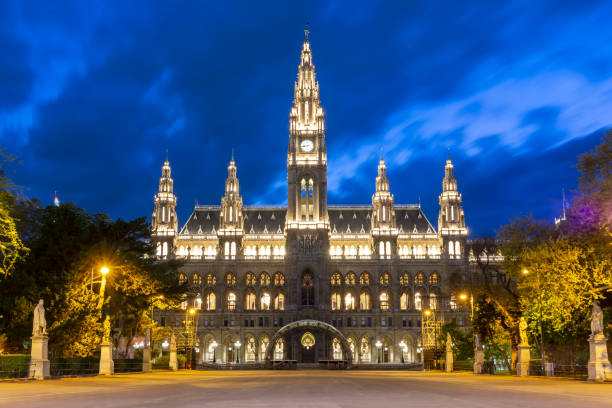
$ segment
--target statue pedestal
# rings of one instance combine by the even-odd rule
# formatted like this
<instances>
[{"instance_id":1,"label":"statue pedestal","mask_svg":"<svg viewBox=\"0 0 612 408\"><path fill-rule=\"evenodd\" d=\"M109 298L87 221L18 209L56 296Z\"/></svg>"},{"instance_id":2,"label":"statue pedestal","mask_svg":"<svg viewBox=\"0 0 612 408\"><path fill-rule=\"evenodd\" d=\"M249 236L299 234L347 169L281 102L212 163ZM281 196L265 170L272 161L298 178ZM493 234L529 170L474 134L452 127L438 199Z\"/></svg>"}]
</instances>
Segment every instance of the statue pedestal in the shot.
<instances>
[{"instance_id":1,"label":"statue pedestal","mask_svg":"<svg viewBox=\"0 0 612 408\"><path fill-rule=\"evenodd\" d=\"M590 358L588 364L588 377L589 381L603 382L607 379L612 381L612 367L609 361L607 351L607 339L602 333L594 336L592 334L589 339Z\"/></svg>"},{"instance_id":2,"label":"statue pedestal","mask_svg":"<svg viewBox=\"0 0 612 408\"><path fill-rule=\"evenodd\" d=\"M529 376L530 349L530 345L523 344L518 346L518 358L516 366L517 376Z\"/></svg>"},{"instance_id":3,"label":"statue pedestal","mask_svg":"<svg viewBox=\"0 0 612 408\"><path fill-rule=\"evenodd\" d=\"M147 348L143 349L143 360L142 365L143 363L142 370L144 372L151 372L152 370L151 355L151 350L150 348Z\"/></svg>"},{"instance_id":4,"label":"statue pedestal","mask_svg":"<svg viewBox=\"0 0 612 408\"><path fill-rule=\"evenodd\" d=\"M483 373L484 363L484 350L481 350L475 349L474 354L474 364L473 366L474 374L481 374Z\"/></svg>"},{"instance_id":5,"label":"statue pedestal","mask_svg":"<svg viewBox=\"0 0 612 408\"><path fill-rule=\"evenodd\" d=\"M112 343L108 342L109 343L103 342L101 345L100 363L99 370L99 375L110 375L114 374L114 364L112 356Z\"/></svg>"},{"instance_id":6,"label":"statue pedestal","mask_svg":"<svg viewBox=\"0 0 612 408\"><path fill-rule=\"evenodd\" d=\"M453 354L454 353L446 351L445 366L445 372L452 372L453 370Z\"/></svg>"},{"instance_id":7,"label":"statue pedestal","mask_svg":"<svg viewBox=\"0 0 612 408\"><path fill-rule=\"evenodd\" d=\"M170 354L169 364L169 368L173 371L177 371L178 369L177 351L171 351Z\"/></svg>"},{"instance_id":8,"label":"statue pedestal","mask_svg":"<svg viewBox=\"0 0 612 408\"><path fill-rule=\"evenodd\" d=\"M29 366L29 378L40 379L45 379L50 377L50 362L48 359L48 337L45 333L41 335L35 335L31 337L32 343L31 354L31 358Z\"/></svg>"}]
</instances>

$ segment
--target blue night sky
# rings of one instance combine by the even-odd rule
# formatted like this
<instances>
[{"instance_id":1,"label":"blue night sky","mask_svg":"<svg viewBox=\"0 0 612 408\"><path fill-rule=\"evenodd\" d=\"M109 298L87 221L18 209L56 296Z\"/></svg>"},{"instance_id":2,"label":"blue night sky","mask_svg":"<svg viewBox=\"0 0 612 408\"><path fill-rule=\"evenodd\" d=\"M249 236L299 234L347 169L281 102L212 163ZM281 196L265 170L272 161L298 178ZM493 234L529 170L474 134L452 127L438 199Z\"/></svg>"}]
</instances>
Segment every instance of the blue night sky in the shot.
<instances>
[{"instance_id":1,"label":"blue night sky","mask_svg":"<svg viewBox=\"0 0 612 408\"><path fill-rule=\"evenodd\" d=\"M51 204L55 189L62 201L72 201L86 209L127 219L150 214L166 148L172 165L180 224L185 222L195 203L219 205L232 146L235 152L244 204L283 204L286 200L286 157L289 113L306 20L310 22L310 39L327 121L329 204L370 204L379 152L382 146L396 203L421 203L429 219L436 224L444 162L450 149L472 236L490 233L521 212L549 220L561 213L561 188L576 189L576 156L598 144L603 133L612 123L612 3L523 1L511 2L409 1L396 2L185 2L42 2L4 1L0 7L0 144L22 162L11 167L8 175L25 188L25 194Z\"/></svg>"}]
</instances>

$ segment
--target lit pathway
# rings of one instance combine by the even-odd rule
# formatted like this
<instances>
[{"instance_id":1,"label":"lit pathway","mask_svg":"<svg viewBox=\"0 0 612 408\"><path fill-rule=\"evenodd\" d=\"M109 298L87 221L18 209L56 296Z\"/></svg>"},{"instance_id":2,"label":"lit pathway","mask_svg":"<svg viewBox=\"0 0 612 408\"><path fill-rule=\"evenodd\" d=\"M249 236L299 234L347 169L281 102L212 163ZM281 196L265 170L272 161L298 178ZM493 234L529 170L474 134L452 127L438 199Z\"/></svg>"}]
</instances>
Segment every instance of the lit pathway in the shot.
<instances>
[{"instance_id":1,"label":"lit pathway","mask_svg":"<svg viewBox=\"0 0 612 408\"><path fill-rule=\"evenodd\" d=\"M180 371L175 373L159 371L149 374L134 374L105 377L73 378L43 381L0 382L0 407L21 407L145 407L149 408L210 407L240 408L245 407L315 407L319 408L338 407L398 407L473 408L514 407L518 408L539 407L612 407L612 384L594 384L576 380L533 378L526 379L498 376L476 376L466 373L451 374L412 372L336 371L313 370L309 371Z\"/></svg>"}]
</instances>

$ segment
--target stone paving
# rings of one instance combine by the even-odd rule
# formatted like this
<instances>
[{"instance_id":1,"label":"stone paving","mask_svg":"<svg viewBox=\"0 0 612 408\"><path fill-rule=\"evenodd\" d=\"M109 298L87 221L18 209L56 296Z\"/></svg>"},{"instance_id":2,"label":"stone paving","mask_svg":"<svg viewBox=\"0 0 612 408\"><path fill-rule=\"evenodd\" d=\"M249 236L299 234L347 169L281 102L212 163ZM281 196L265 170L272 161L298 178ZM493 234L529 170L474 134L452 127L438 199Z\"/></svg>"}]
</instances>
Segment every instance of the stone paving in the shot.
<instances>
[{"instance_id":1,"label":"stone paving","mask_svg":"<svg viewBox=\"0 0 612 408\"><path fill-rule=\"evenodd\" d=\"M176 372L158 371L145 374L130 374L105 377L69 378L40 381L0 382L0 407L20 408L53 407L145 407L149 408L210 407L318 407L322 408L341 407L454 407L486 408L503 407L527 408L532 407L612 407L612 383L596 384L576 380L541 378L522 378L498 376L475 376L469 373L455 373L391 371L347 371L300 370L294 371L183 371Z\"/></svg>"}]
</instances>

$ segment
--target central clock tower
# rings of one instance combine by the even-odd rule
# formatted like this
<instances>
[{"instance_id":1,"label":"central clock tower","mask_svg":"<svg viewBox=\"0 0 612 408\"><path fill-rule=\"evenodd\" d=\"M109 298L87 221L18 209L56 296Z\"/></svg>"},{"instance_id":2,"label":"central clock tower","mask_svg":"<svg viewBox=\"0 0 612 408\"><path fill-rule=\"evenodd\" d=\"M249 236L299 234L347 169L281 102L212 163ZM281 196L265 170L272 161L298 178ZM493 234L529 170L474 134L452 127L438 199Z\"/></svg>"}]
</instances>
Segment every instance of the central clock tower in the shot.
<instances>
[{"instance_id":1,"label":"central clock tower","mask_svg":"<svg viewBox=\"0 0 612 408\"><path fill-rule=\"evenodd\" d=\"M316 244L308 243L308 248L327 247L329 224L327 208L327 157L325 141L325 120L319 97L319 85L316 79L307 29L301 53L301 62L298 68L297 80L294 86L294 98L290 116L290 130L287 162L288 198L288 207L286 221L287 237L299 240L304 238L317 240Z\"/></svg>"}]
</instances>

